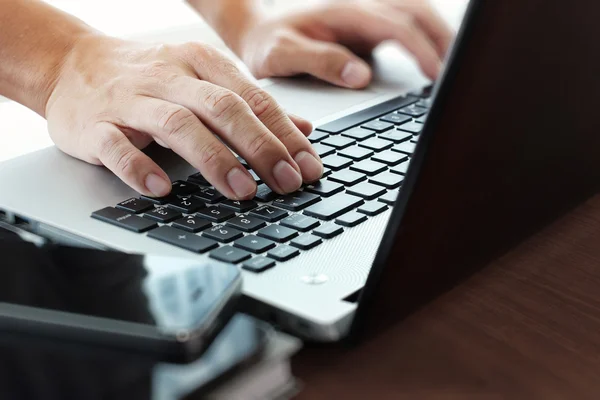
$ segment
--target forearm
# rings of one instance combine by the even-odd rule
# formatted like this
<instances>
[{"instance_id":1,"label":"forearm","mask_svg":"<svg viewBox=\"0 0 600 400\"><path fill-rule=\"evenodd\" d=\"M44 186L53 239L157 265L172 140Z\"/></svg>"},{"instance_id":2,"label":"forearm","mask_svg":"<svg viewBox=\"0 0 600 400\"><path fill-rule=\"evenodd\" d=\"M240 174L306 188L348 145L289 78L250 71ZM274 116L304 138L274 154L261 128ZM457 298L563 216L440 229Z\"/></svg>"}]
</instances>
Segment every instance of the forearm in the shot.
<instances>
[{"instance_id":1,"label":"forearm","mask_svg":"<svg viewBox=\"0 0 600 400\"><path fill-rule=\"evenodd\" d=\"M81 36L93 30L79 20L38 0L0 0L0 70L0 94L16 101L30 108L44 117L46 103L54 87L64 60L75 43Z\"/></svg>"}]
</instances>

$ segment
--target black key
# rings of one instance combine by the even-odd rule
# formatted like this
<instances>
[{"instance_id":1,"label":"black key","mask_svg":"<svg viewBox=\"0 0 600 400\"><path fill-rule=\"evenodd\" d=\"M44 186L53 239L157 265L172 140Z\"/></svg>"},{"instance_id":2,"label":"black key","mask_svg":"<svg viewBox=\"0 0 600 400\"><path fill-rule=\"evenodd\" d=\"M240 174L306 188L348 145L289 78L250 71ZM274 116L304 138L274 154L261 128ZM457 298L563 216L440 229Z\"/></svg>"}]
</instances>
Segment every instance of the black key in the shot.
<instances>
[{"instance_id":1,"label":"black key","mask_svg":"<svg viewBox=\"0 0 600 400\"><path fill-rule=\"evenodd\" d=\"M303 209L319 201L320 197L314 194L300 191L275 199L272 204L287 210L294 211L298 211Z\"/></svg>"},{"instance_id":2,"label":"black key","mask_svg":"<svg viewBox=\"0 0 600 400\"><path fill-rule=\"evenodd\" d=\"M409 116L404 115L395 113L391 113L387 115L382 117L381 120L389 123L396 124L396 125L404 123L410 121L412 118Z\"/></svg>"},{"instance_id":3,"label":"black key","mask_svg":"<svg viewBox=\"0 0 600 400\"><path fill-rule=\"evenodd\" d=\"M363 214L353 211L337 218L335 222L340 225L347 227L354 227L367 220L367 216Z\"/></svg>"},{"instance_id":4,"label":"black key","mask_svg":"<svg viewBox=\"0 0 600 400\"><path fill-rule=\"evenodd\" d=\"M386 189L380 186L365 182L362 182L347 189L348 194L356 196L361 197L368 200L372 200L386 193Z\"/></svg>"},{"instance_id":5,"label":"black key","mask_svg":"<svg viewBox=\"0 0 600 400\"><path fill-rule=\"evenodd\" d=\"M218 243L212 240L187 232L182 231L173 227L167 226L163 226L148 233L148 237L191 251L197 253L204 253L218 247Z\"/></svg>"},{"instance_id":6,"label":"black key","mask_svg":"<svg viewBox=\"0 0 600 400\"><path fill-rule=\"evenodd\" d=\"M169 195L162 197L153 197L144 195L140 195L142 199L146 200L158 205L164 205L173 200L176 199L176 195L170 194Z\"/></svg>"},{"instance_id":7,"label":"black key","mask_svg":"<svg viewBox=\"0 0 600 400\"><path fill-rule=\"evenodd\" d=\"M241 165L247 169L251 168L250 167L248 163L245 159L240 156L236 156L237 160L239 161Z\"/></svg>"},{"instance_id":8,"label":"black key","mask_svg":"<svg viewBox=\"0 0 600 400\"><path fill-rule=\"evenodd\" d=\"M263 206L259 207L250 212L250 215L263 219L269 222L275 222L287 216L288 214L287 212L272 206L268 205Z\"/></svg>"},{"instance_id":9,"label":"black key","mask_svg":"<svg viewBox=\"0 0 600 400\"><path fill-rule=\"evenodd\" d=\"M393 146L391 150L402 153L409 155L412 155L414 152L416 144L411 142L406 142Z\"/></svg>"},{"instance_id":10,"label":"black key","mask_svg":"<svg viewBox=\"0 0 600 400\"><path fill-rule=\"evenodd\" d=\"M247 251L230 246L223 246L209 253L210 257L220 261L233 264L237 264L251 258L252 254Z\"/></svg>"},{"instance_id":11,"label":"black key","mask_svg":"<svg viewBox=\"0 0 600 400\"><path fill-rule=\"evenodd\" d=\"M135 198L131 198L118 204L117 208L130 212L137 214L148 210L153 207L153 203L147 200Z\"/></svg>"},{"instance_id":12,"label":"black key","mask_svg":"<svg viewBox=\"0 0 600 400\"><path fill-rule=\"evenodd\" d=\"M367 129L359 128L361 127L356 127L343 132L342 131L342 136L350 137L359 141L361 141L369 138L375 136L375 132Z\"/></svg>"},{"instance_id":13,"label":"black key","mask_svg":"<svg viewBox=\"0 0 600 400\"><path fill-rule=\"evenodd\" d=\"M309 141L314 144L330 136L329 135L329 134L325 132L314 130L308 137Z\"/></svg>"},{"instance_id":14,"label":"black key","mask_svg":"<svg viewBox=\"0 0 600 400\"><path fill-rule=\"evenodd\" d=\"M384 164L369 160L364 160L351 166L351 169L368 175L370 176L375 175L384 171L387 170L387 166Z\"/></svg>"},{"instance_id":15,"label":"black key","mask_svg":"<svg viewBox=\"0 0 600 400\"><path fill-rule=\"evenodd\" d=\"M144 215L144 217L163 223L168 223L182 217L181 213L175 210L170 209L165 206L160 206L148 211Z\"/></svg>"},{"instance_id":16,"label":"black key","mask_svg":"<svg viewBox=\"0 0 600 400\"><path fill-rule=\"evenodd\" d=\"M398 130L405 131L413 134L414 135L419 135L421 132L424 125L420 123L414 122L409 122L404 124L397 127Z\"/></svg>"},{"instance_id":17,"label":"black key","mask_svg":"<svg viewBox=\"0 0 600 400\"><path fill-rule=\"evenodd\" d=\"M389 205L393 205L396 201L398 196L398 191L390 191L384 195L379 198L378 201Z\"/></svg>"},{"instance_id":18,"label":"black key","mask_svg":"<svg viewBox=\"0 0 600 400\"><path fill-rule=\"evenodd\" d=\"M299 255L300 254L299 250L293 247L286 245L281 245L273 249L268 252L267 256L281 262L287 261Z\"/></svg>"},{"instance_id":19,"label":"black key","mask_svg":"<svg viewBox=\"0 0 600 400\"><path fill-rule=\"evenodd\" d=\"M384 132L390 129L395 125L392 123L387 122L378 120L374 120L362 125L361 128L372 130L379 133Z\"/></svg>"},{"instance_id":20,"label":"black key","mask_svg":"<svg viewBox=\"0 0 600 400\"><path fill-rule=\"evenodd\" d=\"M337 149L342 149L351 145L355 143L355 140L351 138L337 135L335 136L331 136L321 142L322 144L333 147Z\"/></svg>"},{"instance_id":21,"label":"black key","mask_svg":"<svg viewBox=\"0 0 600 400\"><path fill-rule=\"evenodd\" d=\"M390 141L377 138L371 138L359 143L359 146L367 148L376 151L380 151L385 150L393 146L393 142Z\"/></svg>"},{"instance_id":22,"label":"black key","mask_svg":"<svg viewBox=\"0 0 600 400\"><path fill-rule=\"evenodd\" d=\"M210 183L203 177L201 173L200 174L199 172L192 175L191 175L187 178L188 180L189 181L195 184L205 186L210 186Z\"/></svg>"},{"instance_id":23,"label":"black key","mask_svg":"<svg viewBox=\"0 0 600 400\"><path fill-rule=\"evenodd\" d=\"M424 124L426 121L428 114L426 114L422 116L415 120L415 122Z\"/></svg>"},{"instance_id":24,"label":"black key","mask_svg":"<svg viewBox=\"0 0 600 400\"><path fill-rule=\"evenodd\" d=\"M380 202L374 201L370 201L359 207L357 211L360 213L370 216L375 216L387 210L388 206L385 204Z\"/></svg>"},{"instance_id":25,"label":"black key","mask_svg":"<svg viewBox=\"0 0 600 400\"><path fill-rule=\"evenodd\" d=\"M259 185L264 182L262 180L254 170L248 170L248 171L258 186Z\"/></svg>"},{"instance_id":26,"label":"black key","mask_svg":"<svg viewBox=\"0 0 600 400\"><path fill-rule=\"evenodd\" d=\"M248 235L239 239L234 242L234 246L251 252L257 254L262 253L270 249L274 248L277 244L273 241L253 235Z\"/></svg>"},{"instance_id":27,"label":"black key","mask_svg":"<svg viewBox=\"0 0 600 400\"><path fill-rule=\"evenodd\" d=\"M331 133L338 133L361 124L365 121L380 117L400 108L404 107L417 101L418 99L411 97L406 97L400 96L375 106L339 119L319 127L318 130L319 130Z\"/></svg>"},{"instance_id":28,"label":"black key","mask_svg":"<svg viewBox=\"0 0 600 400\"><path fill-rule=\"evenodd\" d=\"M387 165L392 166L408 160L408 155L400 153L389 150L384 151L375 155L371 158L373 161L380 162Z\"/></svg>"},{"instance_id":29,"label":"black key","mask_svg":"<svg viewBox=\"0 0 600 400\"><path fill-rule=\"evenodd\" d=\"M393 142L396 143L400 143L411 140L413 136L410 133L396 130L392 130L379 135L380 140L381 139L388 140Z\"/></svg>"},{"instance_id":30,"label":"black key","mask_svg":"<svg viewBox=\"0 0 600 400\"><path fill-rule=\"evenodd\" d=\"M138 233L142 233L155 228L158 226L155 222L147 220L129 212L111 207L107 207L92 214L92 218Z\"/></svg>"},{"instance_id":31,"label":"black key","mask_svg":"<svg viewBox=\"0 0 600 400\"><path fill-rule=\"evenodd\" d=\"M194 196L199 198L207 203L212 204L216 203L226 198L219 192L216 189L212 188L201 188L199 191L194 194Z\"/></svg>"},{"instance_id":32,"label":"black key","mask_svg":"<svg viewBox=\"0 0 600 400\"><path fill-rule=\"evenodd\" d=\"M398 110L398 113L406 115L413 117L419 117L428 112L428 109L417 105L413 104Z\"/></svg>"},{"instance_id":33,"label":"black key","mask_svg":"<svg viewBox=\"0 0 600 400\"><path fill-rule=\"evenodd\" d=\"M429 98L432 95L434 86L433 84L424 87L420 90L409 93L409 95L417 97L425 98Z\"/></svg>"},{"instance_id":34,"label":"black key","mask_svg":"<svg viewBox=\"0 0 600 400\"><path fill-rule=\"evenodd\" d=\"M292 240L290 244L295 247L296 247L302 250L309 250L317 246L322 243L322 239L320 237L309 234L304 234Z\"/></svg>"},{"instance_id":35,"label":"black key","mask_svg":"<svg viewBox=\"0 0 600 400\"><path fill-rule=\"evenodd\" d=\"M305 191L319 195L324 197L328 197L334 194L341 192L345 188L341 184L328 180L322 180L315 183L306 186Z\"/></svg>"},{"instance_id":36,"label":"black key","mask_svg":"<svg viewBox=\"0 0 600 400\"><path fill-rule=\"evenodd\" d=\"M308 216L300 214L294 214L280 221L281 226L282 225L302 232L306 232L319 226L321 224L318 220Z\"/></svg>"},{"instance_id":37,"label":"black key","mask_svg":"<svg viewBox=\"0 0 600 400\"><path fill-rule=\"evenodd\" d=\"M313 231L313 234L326 239L330 239L340 234L344 231L342 227L339 226L332 223L328 223L328 224L321 225L321 226Z\"/></svg>"},{"instance_id":38,"label":"black key","mask_svg":"<svg viewBox=\"0 0 600 400\"><path fill-rule=\"evenodd\" d=\"M358 172L347 170L339 171L331 175L328 179L329 180L341 183L347 186L351 186L359 182L366 180L368 178L363 174Z\"/></svg>"},{"instance_id":39,"label":"black key","mask_svg":"<svg viewBox=\"0 0 600 400\"><path fill-rule=\"evenodd\" d=\"M310 216L323 220L330 220L351 210L363 204L364 200L360 198L342 193L340 193L328 198L325 198L320 202L308 208L304 212L304 214Z\"/></svg>"},{"instance_id":40,"label":"black key","mask_svg":"<svg viewBox=\"0 0 600 400\"><path fill-rule=\"evenodd\" d=\"M227 243L231 242L239 238L243 237L243 233L240 231L234 228L222 225L218 225L206 230L201 234L204 236L216 240L220 242Z\"/></svg>"},{"instance_id":41,"label":"black key","mask_svg":"<svg viewBox=\"0 0 600 400\"><path fill-rule=\"evenodd\" d=\"M373 155L374 153L372 150L365 148L357 146L353 146L345 149L337 153L341 156L349 158L355 161L360 161L369 157Z\"/></svg>"},{"instance_id":42,"label":"black key","mask_svg":"<svg viewBox=\"0 0 600 400\"><path fill-rule=\"evenodd\" d=\"M212 223L204 219L193 216L186 216L173 222L172 226L177 228L191 232L196 233L211 227Z\"/></svg>"},{"instance_id":43,"label":"black key","mask_svg":"<svg viewBox=\"0 0 600 400\"><path fill-rule=\"evenodd\" d=\"M227 199L221 202L221 206L235 210L237 212L244 213L249 211L257 207L258 205L257 203L251 200L243 200L245 201Z\"/></svg>"},{"instance_id":44,"label":"black key","mask_svg":"<svg viewBox=\"0 0 600 400\"><path fill-rule=\"evenodd\" d=\"M260 201L265 202L267 202L273 200L277 195L278 194L274 192L265 184L260 184L262 185L258 185L257 192L255 198Z\"/></svg>"},{"instance_id":45,"label":"black key","mask_svg":"<svg viewBox=\"0 0 600 400\"><path fill-rule=\"evenodd\" d=\"M298 231L285 227L275 224L266 227L257 232L258 235L281 243L286 242L297 236L298 236Z\"/></svg>"},{"instance_id":46,"label":"black key","mask_svg":"<svg viewBox=\"0 0 600 400\"><path fill-rule=\"evenodd\" d=\"M194 193L199 190L199 187L195 184L185 181L179 180L172 183L172 190L171 194L177 196L182 196L186 197Z\"/></svg>"},{"instance_id":47,"label":"black key","mask_svg":"<svg viewBox=\"0 0 600 400\"><path fill-rule=\"evenodd\" d=\"M324 145L320 143L316 143L312 145L314 149L321 158L326 157L326 156L334 153L335 149L332 147Z\"/></svg>"},{"instance_id":48,"label":"black key","mask_svg":"<svg viewBox=\"0 0 600 400\"><path fill-rule=\"evenodd\" d=\"M274 260L261 256L257 256L245 261L242 265L242 269L252 272L259 273L269 269L275 266L276 264Z\"/></svg>"},{"instance_id":49,"label":"black key","mask_svg":"<svg viewBox=\"0 0 600 400\"><path fill-rule=\"evenodd\" d=\"M168 207L187 214L191 214L195 212L201 208L205 207L205 203L195 197L181 197L171 201L168 205Z\"/></svg>"},{"instance_id":50,"label":"black key","mask_svg":"<svg viewBox=\"0 0 600 400\"><path fill-rule=\"evenodd\" d=\"M390 168L390 171L394 173L399 174L406 175L408 168L410 164L410 161L407 161L403 163Z\"/></svg>"},{"instance_id":51,"label":"black key","mask_svg":"<svg viewBox=\"0 0 600 400\"><path fill-rule=\"evenodd\" d=\"M404 176L398 174L387 172L382 173L370 178L369 182L377 185L382 186L388 189L393 189L399 187L404 180Z\"/></svg>"},{"instance_id":52,"label":"black key","mask_svg":"<svg viewBox=\"0 0 600 400\"><path fill-rule=\"evenodd\" d=\"M247 215L240 215L227 221L226 224L233 227L241 230L245 232L252 232L257 230L265 226L266 226L266 221Z\"/></svg>"},{"instance_id":53,"label":"black key","mask_svg":"<svg viewBox=\"0 0 600 400\"><path fill-rule=\"evenodd\" d=\"M324 167L323 170L322 178L329 176L333 172L330 168Z\"/></svg>"},{"instance_id":54,"label":"black key","mask_svg":"<svg viewBox=\"0 0 600 400\"><path fill-rule=\"evenodd\" d=\"M323 165L335 171L345 168L352 164L353 161L351 159L337 155L331 155L322 159Z\"/></svg>"},{"instance_id":55,"label":"black key","mask_svg":"<svg viewBox=\"0 0 600 400\"><path fill-rule=\"evenodd\" d=\"M203 208L196 213L201 217L208 219L210 221L220 223L225 221L235 216L235 212L217 205L216 207L211 207Z\"/></svg>"}]
</instances>

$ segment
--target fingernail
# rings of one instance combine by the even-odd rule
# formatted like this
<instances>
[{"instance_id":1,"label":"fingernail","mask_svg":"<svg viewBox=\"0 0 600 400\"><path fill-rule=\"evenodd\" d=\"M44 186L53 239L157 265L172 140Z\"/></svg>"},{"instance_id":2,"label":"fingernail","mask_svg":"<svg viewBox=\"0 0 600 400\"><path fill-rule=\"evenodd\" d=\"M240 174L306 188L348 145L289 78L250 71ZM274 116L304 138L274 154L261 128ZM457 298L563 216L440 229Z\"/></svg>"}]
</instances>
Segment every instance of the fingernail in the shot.
<instances>
[{"instance_id":1,"label":"fingernail","mask_svg":"<svg viewBox=\"0 0 600 400\"><path fill-rule=\"evenodd\" d=\"M354 60L348 62L345 66L342 72L341 77L347 86L354 88L361 87L365 86L368 82L370 77L370 71L368 67L362 63Z\"/></svg>"},{"instance_id":2,"label":"fingernail","mask_svg":"<svg viewBox=\"0 0 600 400\"><path fill-rule=\"evenodd\" d=\"M302 176L287 162L281 159L275 166L273 170L273 174L277 183L284 192L289 193L298 190L302 184Z\"/></svg>"},{"instance_id":3,"label":"fingernail","mask_svg":"<svg viewBox=\"0 0 600 400\"><path fill-rule=\"evenodd\" d=\"M247 174L237 167L230 170L227 175L227 180L229 185L239 199L247 198L253 194L256 189L256 184L252 177Z\"/></svg>"},{"instance_id":4,"label":"fingernail","mask_svg":"<svg viewBox=\"0 0 600 400\"><path fill-rule=\"evenodd\" d=\"M323 172L323 164L318 160L313 155L306 151L302 151L296 155L295 160L301 170L304 181L310 182L318 180L322 176Z\"/></svg>"},{"instance_id":5,"label":"fingernail","mask_svg":"<svg viewBox=\"0 0 600 400\"><path fill-rule=\"evenodd\" d=\"M146 176L145 183L146 189L150 192L156 197L161 197L165 196L169 194L171 190L171 183L163 178L155 174L152 173Z\"/></svg>"}]
</instances>

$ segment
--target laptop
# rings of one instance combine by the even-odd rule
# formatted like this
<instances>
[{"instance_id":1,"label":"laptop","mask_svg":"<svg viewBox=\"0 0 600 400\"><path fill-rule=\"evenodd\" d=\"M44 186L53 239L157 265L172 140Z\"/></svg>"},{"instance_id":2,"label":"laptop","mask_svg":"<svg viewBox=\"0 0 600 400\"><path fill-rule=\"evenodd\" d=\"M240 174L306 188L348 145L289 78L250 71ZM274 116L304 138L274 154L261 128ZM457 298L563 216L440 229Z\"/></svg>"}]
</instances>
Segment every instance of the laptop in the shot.
<instances>
[{"instance_id":1,"label":"laptop","mask_svg":"<svg viewBox=\"0 0 600 400\"><path fill-rule=\"evenodd\" d=\"M585 2L569 7L540 0L491 2L472 0L442 78L435 85L410 92L410 85L398 85L408 61L383 60L377 85L365 92L352 92L302 80L277 83L266 88L292 112L311 110L322 115L315 119L316 130L310 138L328 168L320 184L310 185L289 196L276 196L264 185L252 202L227 202L194 170L171 152L154 148L148 150L174 181L174 196L166 199L141 198L107 170L82 163L51 148L3 163L0 167L0 207L3 219L65 243L126 251L203 258L240 265L244 278L245 310L298 335L317 341L336 341L349 335L356 337L365 326L387 326L461 280L596 193L600 182L600 120L595 116L600 84L600 54L594 39L599 33L600 4ZM421 78L412 84L413 89L425 83Z\"/></svg>"}]
</instances>

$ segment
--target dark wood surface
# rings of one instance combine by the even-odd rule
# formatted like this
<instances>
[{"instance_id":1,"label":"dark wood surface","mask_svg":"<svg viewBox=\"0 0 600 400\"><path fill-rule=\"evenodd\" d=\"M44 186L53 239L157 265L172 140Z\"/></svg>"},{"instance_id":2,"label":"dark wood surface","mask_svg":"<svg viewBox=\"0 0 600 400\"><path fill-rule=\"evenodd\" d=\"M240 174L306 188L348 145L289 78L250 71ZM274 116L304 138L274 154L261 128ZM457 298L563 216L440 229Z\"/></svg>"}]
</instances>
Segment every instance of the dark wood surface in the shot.
<instances>
[{"instance_id":1,"label":"dark wood surface","mask_svg":"<svg viewBox=\"0 0 600 400\"><path fill-rule=\"evenodd\" d=\"M354 349L306 348L294 360L294 373L307 385L297 399L482 399L600 399L600 195L578 208L449 292L438 298L384 334Z\"/></svg>"}]
</instances>

